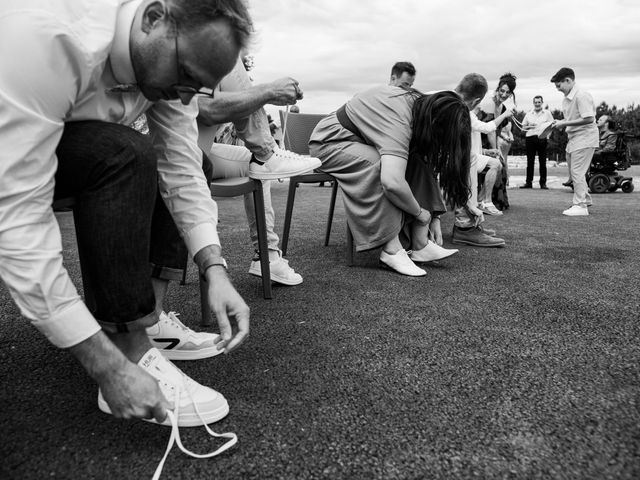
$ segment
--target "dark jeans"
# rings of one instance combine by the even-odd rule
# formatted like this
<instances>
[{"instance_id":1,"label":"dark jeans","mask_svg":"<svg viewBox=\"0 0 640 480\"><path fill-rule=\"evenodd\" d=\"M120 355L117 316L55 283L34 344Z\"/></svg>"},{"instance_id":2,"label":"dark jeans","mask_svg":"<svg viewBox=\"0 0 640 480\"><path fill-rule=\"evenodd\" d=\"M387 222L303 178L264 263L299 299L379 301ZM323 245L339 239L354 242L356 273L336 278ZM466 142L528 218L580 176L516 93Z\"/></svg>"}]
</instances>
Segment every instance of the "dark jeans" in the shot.
<instances>
[{"instance_id":1,"label":"dark jeans","mask_svg":"<svg viewBox=\"0 0 640 480\"><path fill-rule=\"evenodd\" d=\"M74 209L78 247L84 273L89 280L95 299L94 315L107 331L124 331L143 328L154 323L150 315L154 310L155 302L150 280L152 273L156 278L179 279L187 260L187 250L176 226L158 192L157 177L157 161L149 138L126 126L98 121L67 122L56 152L59 165L56 175L55 198L76 197L76 205ZM205 170L210 172L210 162L203 162Z\"/></svg>"},{"instance_id":2,"label":"dark jeans","mask_svg":"<svg viewBox=\"0 0 640 480\"><path fill-rule=\"evenodd\" d=\"M547 169L546 165L547 155L547 139L541 139L537 136L525 137L526 145L527 164L526 175L526 184L532 184L533 181L535 158L538 154L539 162L540 185L542 186L546 185L547 175Z\"/></svg>"}]
</instances>

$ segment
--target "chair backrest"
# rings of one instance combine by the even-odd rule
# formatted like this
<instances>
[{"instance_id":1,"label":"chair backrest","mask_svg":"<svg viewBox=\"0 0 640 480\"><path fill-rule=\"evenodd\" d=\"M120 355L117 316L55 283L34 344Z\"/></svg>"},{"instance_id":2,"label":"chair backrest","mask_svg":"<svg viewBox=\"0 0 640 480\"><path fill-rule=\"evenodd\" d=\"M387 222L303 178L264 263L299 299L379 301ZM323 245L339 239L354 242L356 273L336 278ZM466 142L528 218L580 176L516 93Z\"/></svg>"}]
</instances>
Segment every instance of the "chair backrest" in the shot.
<instances>
[{"instance_id":1,"label":"chair backrest","mask_svg":"<svg viewBox=\"0 0 640 480\"><path fill-rule=\"evenodd\" d=\"M301 155L309 155L309 148L308 144L310 136L317 123L327 115L320 114L290 113L279 110L283 135L283 148Z\"/></svg>"}]
</instances>

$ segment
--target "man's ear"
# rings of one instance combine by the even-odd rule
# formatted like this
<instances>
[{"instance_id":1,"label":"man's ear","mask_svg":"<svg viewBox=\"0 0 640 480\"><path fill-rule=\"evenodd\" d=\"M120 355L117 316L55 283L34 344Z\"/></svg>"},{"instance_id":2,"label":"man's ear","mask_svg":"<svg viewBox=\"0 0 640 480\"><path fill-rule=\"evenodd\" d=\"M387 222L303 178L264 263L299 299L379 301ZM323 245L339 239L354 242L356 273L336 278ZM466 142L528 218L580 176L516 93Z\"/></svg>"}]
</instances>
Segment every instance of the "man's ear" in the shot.
<instances>
[{"instance_id":1,"label":"man's ear","mask_svg":"<svg viewBox=\"0 0 640 480\"><path fill-rule=\"evenodd\" d=\"M158 22L163 20L167 15L167 11L165 2L159 0L151 3L147 5L144 9L142 20L141 28L143 32L148 33L155 27Z\"/></svg>"},{"instance_id":2,"label":"man's ear","mask_svg":"<svg viewBox=\"0 0 640 480\"><path fill-rule=\"evenodd\" d=\"M480 103L482 100L482 98L477 98L473 100L469 108L469 110L473 111Z\"/></svg>"}]
</instances>

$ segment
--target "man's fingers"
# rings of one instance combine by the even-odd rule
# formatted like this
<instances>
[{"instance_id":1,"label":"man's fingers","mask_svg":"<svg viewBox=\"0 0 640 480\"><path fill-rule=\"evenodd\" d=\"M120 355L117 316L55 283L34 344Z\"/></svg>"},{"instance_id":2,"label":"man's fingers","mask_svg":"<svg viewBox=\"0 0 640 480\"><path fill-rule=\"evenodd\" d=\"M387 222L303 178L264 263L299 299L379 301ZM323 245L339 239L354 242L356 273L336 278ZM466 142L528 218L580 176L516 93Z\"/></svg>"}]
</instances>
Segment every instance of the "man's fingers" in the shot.
<instances>
[{"instance_id":1,"label":"man's fingers","mask_svg":"<svg viewBox=\"0 0 640 480\"><path fill-rule=\"evenodd\" d=\"M165 420L167 416L167 412L168 410L165 406L161 404L157 404L156 406L152 408L152 417L159 423L163 423Z\"/></svg>"}]
</instances>

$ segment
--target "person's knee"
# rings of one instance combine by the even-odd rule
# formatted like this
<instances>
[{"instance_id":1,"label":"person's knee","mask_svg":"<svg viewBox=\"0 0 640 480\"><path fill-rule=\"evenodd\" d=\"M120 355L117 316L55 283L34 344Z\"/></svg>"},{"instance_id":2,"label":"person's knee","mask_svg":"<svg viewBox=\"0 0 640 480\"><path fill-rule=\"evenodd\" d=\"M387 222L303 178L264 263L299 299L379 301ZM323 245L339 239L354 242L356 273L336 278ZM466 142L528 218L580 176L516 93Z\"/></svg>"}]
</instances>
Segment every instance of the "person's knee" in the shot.
<instances>
[{"instance_id":1,"label":"person's knee","mask_svg":"<svg viewBox=\"0 0 640 480\"><path fill-rule=\"evenodd\" d=\"M502 164L498 159L494 158L493 158L487 162L490 169L499 172L503 169Z\"/></svg>"}]
</instances>

